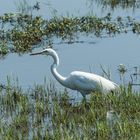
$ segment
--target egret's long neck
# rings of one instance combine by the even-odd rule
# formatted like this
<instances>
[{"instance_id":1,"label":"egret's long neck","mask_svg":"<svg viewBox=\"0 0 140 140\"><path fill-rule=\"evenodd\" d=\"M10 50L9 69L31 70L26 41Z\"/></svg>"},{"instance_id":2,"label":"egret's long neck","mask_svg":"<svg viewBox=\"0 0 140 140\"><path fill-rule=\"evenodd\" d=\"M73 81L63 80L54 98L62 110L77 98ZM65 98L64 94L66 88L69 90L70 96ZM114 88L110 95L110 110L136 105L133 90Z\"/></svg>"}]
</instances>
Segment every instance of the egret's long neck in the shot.
<instances>
[{"instance_id":1,"label":"egret's long neck","mask_svg":"<svg viewBox=\"0 0 140 140\"><path fill-rule=\"evenodd\" d=\"M58 82L59 82L63 85L65 85L65 80L66 78L59 74L56 68L59 66L59 59L57 54L53 55L55 56L52 56L54 60L54 62L51 66L51 71L54 76Z\"/></svg>"}]
</instances>

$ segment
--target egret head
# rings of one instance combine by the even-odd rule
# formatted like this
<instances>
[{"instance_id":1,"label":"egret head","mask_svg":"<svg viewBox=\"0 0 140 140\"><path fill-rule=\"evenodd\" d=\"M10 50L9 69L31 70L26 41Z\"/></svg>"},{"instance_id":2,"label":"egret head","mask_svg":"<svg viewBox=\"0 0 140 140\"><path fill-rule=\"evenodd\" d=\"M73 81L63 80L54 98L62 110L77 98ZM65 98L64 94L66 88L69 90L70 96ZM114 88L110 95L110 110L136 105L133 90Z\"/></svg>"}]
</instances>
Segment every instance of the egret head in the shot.
<instances>
[{"instance_id":1,"label":"egret head","mask_svg":"<svg viewBox=\"0 0 140 140\"><path fill-rule=\"evenodd\" d=\"M59 59L57 54L56 51L50 48L47 48L43 50L38 52L32 53L29 55L38 55L42 54L43 55L48 55L52 56L56 64L59 64Z\"/></svg>"},{"instance_id":2,"label":"egret head","mask_svg":"<svg viewBox=\"0 0 140 140\"><path fill-rule=\"evenodd\" d=\"M32 53L29 55L37 55L41 54L48 55L53 55L57 53L52 49L51 48L47 48L43 50L38 52Z\"/></svg>"}]
</instances>

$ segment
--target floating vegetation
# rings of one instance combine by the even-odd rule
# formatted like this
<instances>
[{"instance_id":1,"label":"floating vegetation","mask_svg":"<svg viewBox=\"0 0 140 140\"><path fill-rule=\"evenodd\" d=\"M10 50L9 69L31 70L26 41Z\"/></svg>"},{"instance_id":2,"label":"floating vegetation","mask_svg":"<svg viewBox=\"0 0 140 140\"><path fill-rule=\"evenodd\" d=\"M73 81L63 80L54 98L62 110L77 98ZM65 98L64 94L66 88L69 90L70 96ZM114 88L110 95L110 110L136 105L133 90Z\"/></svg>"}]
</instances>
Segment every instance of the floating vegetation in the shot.
<instances>
[{"instance_id":1,"label":"floating vegetation","mask_svg":"<svg viewBox=\"0 0 140 140\"><path fill-rule=\"evenodd\" d=\"M77 38L78 38L79 34L83 34L87 35L92 34L96 36L97 37L102 37L103 35L114 36L117 34L123 33L127 33L128 31L132 31L133 33L138 34L140 33L140 24L130 17L128 17L124 19L120 17L114 18L113 19L111 15L109 12L106 16L99 18L95 16L71 17L54 17L50 20L46 20L39 16L35 16L27 14L19 14L7 13L2 16L0 16L0 42L1 46L0 48L0 52L2 56L5 55L10 52L22 53L27 52L32 50L34 46L38 45L45 42L49 42L55 37L59 38L63 40L68 40L71 42Z\"/></svg>"},{"instance_id":2,"label":"floating vegetation","mask_svg":"<svg viewBox=\"0 0 140 140\"><path fill-rule=\"evenodd\" d=\"M138 139L140 136L140 100L140 94L133 93L131 87L126 88L122 87L120 95L115 95L110 93L107 95L102 95L98 93L92 94L90 99L86 103L81 101L77 102L75 100L71 101L70 97L67 95L71 94L65 90L62 92L58 92L54 86L52 85L46 87L46 85L38 85L28 91L24 91L18 86L13 87L10 83L5 89L1 89L0 94L0 139L56 139L54 140L61 139Z\"/></svg>"}]
</instances>

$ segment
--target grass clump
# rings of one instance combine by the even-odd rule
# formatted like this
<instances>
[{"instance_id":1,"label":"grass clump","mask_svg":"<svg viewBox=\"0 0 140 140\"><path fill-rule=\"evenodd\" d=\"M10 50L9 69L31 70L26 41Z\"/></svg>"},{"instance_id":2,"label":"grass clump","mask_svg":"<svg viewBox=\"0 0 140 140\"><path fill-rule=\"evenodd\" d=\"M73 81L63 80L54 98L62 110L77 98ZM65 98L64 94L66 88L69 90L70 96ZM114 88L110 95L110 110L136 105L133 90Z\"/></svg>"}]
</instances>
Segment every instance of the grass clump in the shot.
<instances>
[{"instance_id":1,"label":"grass clump","mask_svg":"<svg viewBox=\"0 0 140 140\"><path fill-rule=\"evenodd\" d=\"M118 8L127 9L132 8L134 10L140 7L140 1L139 0L133 1L135 0L118 0L120 1L116 0L88 0L88 1L90 5L97 4L97 5L102 7L102 9L104 9L111 8L109 9L114 10Z\"/></svg>"},{"instance_id":2,"label":"grass clump","mask_svg":"<svg viewBox=\"0 0 140 140\"><path fill-rule=\"evenodd\" d=\"M57 90L54 86L38 85L34 88L27 91L23 91L19 88L10 86L5 89L1 89L0 94L1 98L0 103L1 112L0 119L0 138L15 139L20 139L24 137L26 139L84 139L114 139L118 140L122 139L138 139L140 136L140 94L132 91L131 87L121 89L121 93L115 95L111 93L104 95L97 93L93 93L90 98L90 99L85 102L72 100L70 99L69 94L65 89L63 92L57 92Z\"/></svg>"}]
</instances>

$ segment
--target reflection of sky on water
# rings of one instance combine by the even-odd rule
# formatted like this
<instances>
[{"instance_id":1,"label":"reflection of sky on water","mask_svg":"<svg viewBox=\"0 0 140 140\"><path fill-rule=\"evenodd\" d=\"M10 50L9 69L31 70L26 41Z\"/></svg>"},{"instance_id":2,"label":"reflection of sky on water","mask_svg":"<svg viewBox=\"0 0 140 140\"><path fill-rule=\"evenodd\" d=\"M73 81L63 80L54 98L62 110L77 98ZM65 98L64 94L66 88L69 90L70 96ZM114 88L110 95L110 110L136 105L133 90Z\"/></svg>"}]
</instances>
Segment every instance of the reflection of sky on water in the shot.
<instances>
[{"instance_id":1,"label":"reflection of sky on water","mask_svg":"<svg viewBox=\"0 0 140 140\"><path fill-rule=\"evenodd\" d=\"M64 44L54 45L57 50L58 53L60 58L60 66L58 69L61 74L62 72L62 75L67 76L70 72L74 70L91 71L100 74L102 73L100 66L101 64L105 69L110 69L111 73L111 77L113 81L120 82L119 79L119 75L117 69L119 64L121 63L125 65L128 69L132 70L132 67L137 66L139 66L140 59L139 56L139 37L129 34L125 34L127 35L119 35L118 37L112 38L105 38L96 40L97 42L93 44L85 43ZM0 74L2 82L3 81L5 81L7 75L11 75L15 77L17 76L18 77L20 82L25 86L32 85L36 82L37 83L43 83L44 77L45 76L46 76L48 80L53 78L50 72L50 65L52 64L52 60L50 57L40 56L29 56L29 54L19 57L16 55L14 55L10 54L5 60L1 60L0 65L1 63L1 69ZM89 41L94 39L91 38ZM88 40L90 38L86 39L84 40ZM127 78L130 75L128 74Z\"/></svg>"},{"instance_id":2,"label":"reflection of sky on water","mask_svg":"<svg viewBox=\"0 0 140 140\"><path fill-rule=\"evenodd\" d=\"M114 17L119 16L117 15L124 16L131 16L138 17L134 15L139 15L139 8L133 9L134 8L123 9L119 7L115 9L113 10L115 11L111 11L110 8L106 9L107 8L103 9L102 6L98 5L98 7L95 3L91 4L90 1L91 0L70 0L72 1L66 0L58 0L60 1L54 0L49 0L51 1L45 0L39 0L40 5L41 9L37 12L38 14L43 16L44 17L51 18L54 14L54 10L56 13L56 15L61 16L72 16L70 15L77 16L81 16L89 14L95 14L93 15L103 16L107 14L108 12L112 12ZM2 15L3 13L10 12L17 12L17 10L19 6L19 3L23 0L6 0L0 2L0 14ZM27 0L28 4L34 6L32 5L36 4L37 0L31 0L29 1Z\"/></svg>"}]
</instances>

